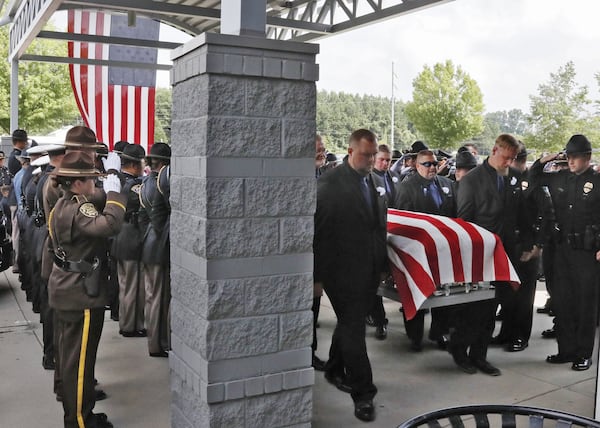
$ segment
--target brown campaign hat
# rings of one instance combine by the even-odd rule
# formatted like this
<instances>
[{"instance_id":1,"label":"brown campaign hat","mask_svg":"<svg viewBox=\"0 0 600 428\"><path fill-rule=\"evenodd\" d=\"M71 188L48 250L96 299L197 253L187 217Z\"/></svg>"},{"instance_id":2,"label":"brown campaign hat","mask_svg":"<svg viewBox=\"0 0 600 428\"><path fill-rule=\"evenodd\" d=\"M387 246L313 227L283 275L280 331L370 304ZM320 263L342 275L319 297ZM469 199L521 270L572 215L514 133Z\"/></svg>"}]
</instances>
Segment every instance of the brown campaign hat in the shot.
<instances>
[{"instance_id":1,"label":"brown campaign hat","mask_svg":"<svg viewBox=\"0 0 600 428\"><path fill-rule=\"evenodd\" d=\"M80 151L74 151L66 154L63 158L59 167L55 169L51 172L51 175L63 177L91 177L104 176L106 175L97 170L94 165L94 159L92 155L88 153Z\"/></svg>"},{"instance_id":2,"label":"brown campaign hat","mask_svg":"<svg viewBox=\"0 0 600 428\"><path fill-rule=\"evenodd\" d=\"M97 142L96 137L94 131L87 127L83 126L75 126L68 131L66 135L64 144L67 149L75 150L86 149L94 149L104 148L103 144Z\"/></svg>"}]
</instances>

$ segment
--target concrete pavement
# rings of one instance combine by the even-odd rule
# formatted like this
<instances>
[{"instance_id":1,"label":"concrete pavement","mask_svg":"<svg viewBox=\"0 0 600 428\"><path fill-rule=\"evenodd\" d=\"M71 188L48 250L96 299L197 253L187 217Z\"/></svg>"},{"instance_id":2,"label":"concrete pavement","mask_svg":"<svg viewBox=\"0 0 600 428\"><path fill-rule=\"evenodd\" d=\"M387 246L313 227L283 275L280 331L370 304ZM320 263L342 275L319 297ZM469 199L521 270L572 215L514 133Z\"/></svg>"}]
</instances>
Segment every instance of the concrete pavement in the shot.
<instances>
[{"instance_id":1,"label":"concrete pavement","mask_svg":"<svg viewBox=\"0 0 600 428\"><path fill-rule=\"evenodd\" d=\"M390 321L388 339L384 341L374 340L374 328L367 327L367 344L374 374L374 380L379 390L376 400L377 420L369 426L392 427L415 415L443 407L477 403L520 404L551 408L587 416L593 416L597 366L586 372L573 372L568 364L555 366L544 362L546 355L556 353L556 342L540 338L540 331L551 326L551 317L536 314L530 348L518 353L507 353L498 348L490 348L489 360L503 370L503 376L491 377L483 374L467 375L457 369L448 353L438 350L433 343L427 343L422 353L410 352L397 302L388 301L384 303ZM0 428L60 428L62 424L62 408L52 394L52 372L44 370L41 365L41 328L38 315L33 313L15 276L9 270L0 274L0 417ZM96 376L109 398L96 404L96 411L106 412L116 428L168 428L170 419L169 408L169 372L167 359L148 357L145 338L123 338L118 333L118 324L110 320L107 314L96 367ZM325 381L321 373L317 372L313 396L313 428L366 426L353 416L353 407L350 396L339 391ZM329 302L324 297L320 317L318 356L326 357L335 318ZM538 288L536 305L542 305L546 299L542 283Z\"/></svg>"}]
</instances>

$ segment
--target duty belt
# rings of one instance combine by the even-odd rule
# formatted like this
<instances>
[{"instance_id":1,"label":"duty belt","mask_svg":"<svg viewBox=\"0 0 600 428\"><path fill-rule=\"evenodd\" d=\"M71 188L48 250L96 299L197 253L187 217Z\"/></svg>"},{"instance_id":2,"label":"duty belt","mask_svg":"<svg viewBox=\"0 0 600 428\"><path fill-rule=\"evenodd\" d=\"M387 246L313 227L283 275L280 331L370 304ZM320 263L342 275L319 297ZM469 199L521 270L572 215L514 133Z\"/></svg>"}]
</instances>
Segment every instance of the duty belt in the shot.
<instances>
[{"instance_id":1,"label":"duty belt","mask_svg":"<svg viewBox=\"0 0 600 428\"><path fill-rule=\"evenodd\" d=\"M54 258L54 263L63 270L68 272L83 273L89 273L93 271L98 268L100 264L100 261L96 256L91 263L85 260L72 261L60 258L55 253Z\"/></svg>"}]
</instances>

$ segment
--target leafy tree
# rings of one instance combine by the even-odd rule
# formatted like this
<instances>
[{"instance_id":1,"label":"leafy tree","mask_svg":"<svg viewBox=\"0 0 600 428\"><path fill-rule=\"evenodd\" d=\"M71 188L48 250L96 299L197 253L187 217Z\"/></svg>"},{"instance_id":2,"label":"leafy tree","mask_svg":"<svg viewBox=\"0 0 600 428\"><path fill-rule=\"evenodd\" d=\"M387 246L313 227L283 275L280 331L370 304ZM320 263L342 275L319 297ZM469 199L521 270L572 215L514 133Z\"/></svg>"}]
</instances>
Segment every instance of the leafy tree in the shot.
<instances>
[{"instance_id":1,"label":"leafy tree","mask_svg":"<svg viewBox=\"0 0 600 428\"><path fill-rule=\"evenodd\" d=\"M170 88L156 88L155 107L155 142L163 142L170 143L171 127L171 115L172 93Z\"/></svg>"},{"instance_id":2,"label":"leafy tree","mask_svg":"<svg viewBox=\"0 0 600 428\"><path fill-rule=\"evenodd\" d=\"M338 92L319 91L317 95L317 129L328 149L335 152L345 152L347 148L347 140L352 131L360 127L370 129L379 137L379 141L388 144L391 132L391 100L385 97L366 95L357 95ZM405 104L396 100L395 110L394 148L401 149L410 145L416 138L409 122L404 112Z\"/></svg>"},{"instance_id":3,"label":"leafy tree","mask_svg":"<svg viewBox=\"0 0 600 428\"><path fill-rule=\"evenodd\" d=\"M594 121L587 112L587 107L591 102L588 96L588 86L578 86L575 80L576 74L574 63L569 61L565 66L560 67L556 73L550 73L549 82L538 85L538 95L530 95L530 102L531 112L529 116L529 122L532 126L531 132L527 135L525 141L528 146L543 151L557 151L563 148L571 135L578 133L584 133L592 127Z\"/></svg>"},{"instance_id":4,"label":"leafy tree","mask_svg":"<svg viewBox=\"0 0 600 428\"><path fill-rule=\"evenodd\" d=\"M437 63L432 68L425 66L423 70L413 81L413 100L406 105L406 115L418 131L423 134L427 142L431 146L443 148L453 148L460 142L480 134L483 129L483 114L484 106L481 92L476 82L459 66L455 67L452 61L448 60L444 63Z\"/></svg>"},{"instance_id":5,"label":"leafy tree","mask_svg":"<svg viewBox=\"0 0 600 428\"><path fill-rule=\"evenodd\" d=\"M61 64L23 61L19 63L19 126L26 129L32 134L43 134L66 124L71 124L77 121L80 116L72 93L67 65ZM4 133L10 133L10 63L6 61L0 61L0 127ZM56 56L66 56L67 48L66 43L39 39L34 41L26 52L30 54ZM8 26L0 27L0 58L8 58Z\"/></svg>"}]
</instances>

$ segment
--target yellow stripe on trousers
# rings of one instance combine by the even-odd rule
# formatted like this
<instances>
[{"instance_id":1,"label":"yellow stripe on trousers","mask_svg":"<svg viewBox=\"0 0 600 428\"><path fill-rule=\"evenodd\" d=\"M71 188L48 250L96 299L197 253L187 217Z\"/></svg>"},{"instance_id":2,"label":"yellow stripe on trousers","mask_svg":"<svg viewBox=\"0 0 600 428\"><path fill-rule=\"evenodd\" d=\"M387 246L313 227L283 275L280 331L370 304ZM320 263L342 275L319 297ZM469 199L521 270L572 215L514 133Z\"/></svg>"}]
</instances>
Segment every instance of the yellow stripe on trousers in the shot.
<instances>
[{"instance_id":1,"label":"yellow stripe on trousers","mask_svg":"<svg viewBox=\"0 0 600 428\"><path fill-rule=\"evenodd\" d=\"M82 413L84 385L85 364L90 322L90 309L84 309L84 322L82 336L78 371L77 390L77 419L79 428L85 428L85 424Z\"/></svg>"}]
</instances>

